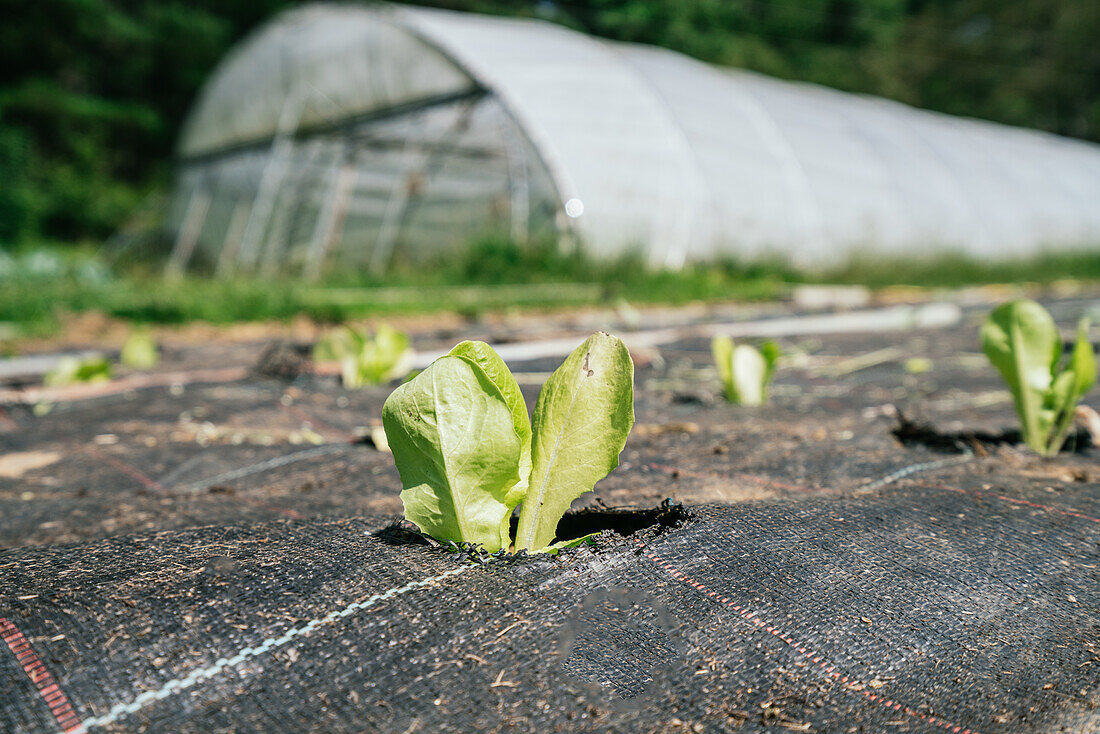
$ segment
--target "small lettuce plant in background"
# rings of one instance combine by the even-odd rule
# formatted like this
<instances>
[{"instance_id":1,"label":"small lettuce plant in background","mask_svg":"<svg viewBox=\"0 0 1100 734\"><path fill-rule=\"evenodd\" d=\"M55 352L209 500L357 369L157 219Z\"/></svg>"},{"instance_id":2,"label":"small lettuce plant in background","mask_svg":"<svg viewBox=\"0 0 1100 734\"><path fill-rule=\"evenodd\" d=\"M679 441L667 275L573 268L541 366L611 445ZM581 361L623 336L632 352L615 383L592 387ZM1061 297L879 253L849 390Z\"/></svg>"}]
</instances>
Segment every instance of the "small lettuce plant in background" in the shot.
<instances>
[{"instance_id":1,"label":"small lettuce plant in background","mask_svg":"<svg viewBox=\"0 0 1100 734\"><path fill-rule=\"evenodd\" d=\"M711 345L713 356L723 388L723 394L726 400L732 403L748 406L758 406L766 403L768 387L774 375L775 367L781 353L779 346L773 341L765 341L759 349L747 344L735 344L731 338L720 336L713 339Z\"/></svg>"},{"instance_id":2,"label":"small lettuce plant in background","mask_svg":"<svg viewBox=\"0 0 1100 734\"><path fill-rule=\"evenodd\" d=\"M1043 456L1052 456L1058 453L1073 425L1076 404L1096 382L1097 368L1094 351L1088 339L1088 322L1084 319L1079 323L1076 343L1066 364L1061 368L1063 341L1054 320L1042 306L1030 300L1017 300L1002 305L993 310L981 328L983 350L1006 382L1013 396L1016 410L1021 422L1022 436L1027 446Z\"/></svg>"},{"instance_id":3,"label":"small lettuce plant in background","mask_svg":"<svg viewBox=\"0 0 1100 734\"><path fill-rule=\"evenodd\" d=\"M146 329L134 329L128 336L121 349L119 360L122 365L139 370L151 369L159 363L159 351L157 345L152 336Z\"/></svg>"},{"instance_id":4,"label":"small lettuce plant in background","mask_svg":"<svg viewBox=\"0 0 1100 734\"><path fill-rule=\"evenodd\" d=\"M43 381L47 387L63 387L75 384L81 384L96 383L109 381L112 376L111 363L104 357L99 355L87 357L65 356L58 360L56 366L45 375Z\"/></svg>"},{"instance_id":5,"label":"small lettuce plant in background","mask_svg":"<svg viewBox=\"0 0 1100 734\"><path fill-rule=\"evenodd\" d=\"M373 334L361 333L348 326L320 340L314 347L313 357L316 362L340 361L343 387L356 389L371 385L378 385L401 377L408 372L413 355L408 335L382 323Z\"/></svg>"},{"instance_id":6,"label":"small lettuce plant in background","mask_svg":"<svg viewBox=\"0 0 1100 734\"><path fill-rule=\"evenodd\" d=\"M490 553L501 550L554 551L585 539L554 543L558 523L572 502L615 468L633 423L633 363L624 344L616 337L598 332L575 349L543 385L531 420L517 382L503 360L487 343L464 341L391 394L383 407L383 424L403 483L402 499L406 518L437 540L477 546ZM511 537L511 518L516 507L521 507L515 539Z\"/></svg>"}]
</instances>

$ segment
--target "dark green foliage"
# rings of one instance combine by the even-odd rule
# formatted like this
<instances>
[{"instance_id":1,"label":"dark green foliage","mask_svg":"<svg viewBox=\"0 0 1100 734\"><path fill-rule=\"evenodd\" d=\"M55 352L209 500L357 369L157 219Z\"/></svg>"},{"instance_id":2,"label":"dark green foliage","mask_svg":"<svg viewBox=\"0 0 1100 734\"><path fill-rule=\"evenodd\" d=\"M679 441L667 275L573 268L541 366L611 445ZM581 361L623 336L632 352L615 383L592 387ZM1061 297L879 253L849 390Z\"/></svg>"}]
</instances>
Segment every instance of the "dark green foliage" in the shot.
<instances>
[{"instance_id":1,"label":"dark green foliage","mask_svg":"<svg viewBox=\"0 0 1100 734\"><path fill-rule=\"evenodd\" d=\"M0 243L14 241L24 232L36 229L35 194L29 179L29 163L30 159L29 138L21 128L0 126L0 200Z\"/></svg>"},{"instance_id":2,"label":"dark green foliage","mask_svg":"<svg viewBox=\"0 0 1100 734\"><path fill-rule=\"evenodd\" d=\"M0 170L6 190L13 170L19 189L0 192L0 246L47 238L68 240L101 239L116 229L150 186L166 183L178 127L200 84L234 41L273 12L289 4L284 0L235 3L212 0L5 0L0 28ZM9 207L19 209L7 217Z\"/></svg>"},{"instance_id":3,"label":"dark green foliage","mask_svg":"<svg viewBox=\"0 0 1100 734\"><path fill-rule=\"evenodd\" d=\"M563 251L552 238L541 239L525 247L517 247L508 237L490 236L472 241L457 258L450 257L451 263L446 263L453 271L453 282L476 282L484 284L519 283L535 280L570 280L584 279L592 274L586 271L592 264L576 250Z\"/></svg>"},{"instance_id":4,"label":"dark green foliage","mask_svg":"<svg viewBox=\"0 0 1100 734\"><path fill-rule=\"evenodd\" d=\"M709 61L891 97L916 105L1100 140L1100 55L1094 40L1100 33L1100 4L1093 0L1056 0L1046 3L1013 0L518 0L423 0L425 4L458 10L541 17L608 38L660 45ZM149 189L167 185L178 127L211 69L244 34L275 13L295 4L286 0L4 0L0 44L0 247L41 240L98 240L113 232ZM509 261L487 241L481 248L501 282L514 282L526 263ZM556 259L550 264L570 271L575 265Z\"/></svg>"}]
</instances>

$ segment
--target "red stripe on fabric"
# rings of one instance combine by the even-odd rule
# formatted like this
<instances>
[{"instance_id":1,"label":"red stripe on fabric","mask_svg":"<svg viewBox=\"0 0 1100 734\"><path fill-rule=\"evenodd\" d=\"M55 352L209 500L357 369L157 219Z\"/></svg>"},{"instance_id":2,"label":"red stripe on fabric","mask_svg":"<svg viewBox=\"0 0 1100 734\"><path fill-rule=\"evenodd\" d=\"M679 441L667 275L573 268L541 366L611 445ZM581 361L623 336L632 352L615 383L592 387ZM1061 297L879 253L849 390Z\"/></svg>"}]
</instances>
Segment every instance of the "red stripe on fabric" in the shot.
<instances>
[{"instance_id":1,"label":"red stripe on fabric","mask_svg":"<svg viewBox=\"0 0 1100 734\"><path fill-rule=\"evenodd\" d=\"M10 620L0 617L0 632L4 641L20 663L29 658L29 663L23 665L23 669L54 716L63 732L79 732L81 728L70 701L52 675L30 645L23 634ZM27 648L20 654L16 654L16 649Z\"/></svg>"},{"instance_id":2,"label":"red stripe on fabric","mask_svg":"<svg viewBox=\"0 0 1100 734\"><path fill-rule=\"evenodd\" d=\"M104 462L121 472L134 479L144 486L157 492L168 492L169 490L161 484L138 470L112 457L90 448L86 448L87 453ZM305 515L289 508L282 508L245 496L239 496L236 500L250 505L294 519L304 519Z\"/></svg>"},{"instance_id":3,"label":"red stripe on fabric","mask_svg":"<svg viewBox=\"0 0 1100 734\"><path fill-rule=\"evenodd\" d=\"M136 469L108 455L89 447L85 449L87 453L109 465L121 472L134 479L147 488L159 492L167 492L166 488L158 482L152 479Z\"/></svg>"},{"instance_id":4,"label":"red stripe on fabric","mask_svg":"<svg viewBox=\"0 0 1100 734\"><path fill-rule=\"evenodd\" d=\"M835 665L830 665L828 659L815 653L804 645L788 637L781 637L784 641L800 654L815 664L819 663L832 680L840 679L842 674L835 672ZM654 553L646 548L641 541L635 541L643 550L643 554L660 568L664 569L674 576L681 579L688 585L706 592L710 590L706 586L680 572ZM918 712L892 700L886 700L864 689L857 692L867 699L878 703L889 709L901 711L912 717L932 722L935 717L928 717ZM754 623L758 628L764 628L776 636L780 631L772 625L768 625L758 618L757 612L733 606L724 596L721 600L714 599L724 606L738 612L739 616ZM943 728L950 728L957 725L941 720ZM854 682L844 686L851 691ZM843 680L847 681L849 677L845 676ZM959 726L955 731L962 730ZM851 681L858 681L853 677Z\"/></svg>"},{"instance_id":5,"label":"red stripe on fabric","mask_svg":"<svg viewBox=\"0 0 1100 734\"><path fill-rule=\"evenodd\" d=\"M1017 505L1026 506L1058 514L1087 520L1096 523L1100 523L1100 518L1069 510L1064 510L1053 506L1036 503L1025 500L1010 497L992 492L985 492L958 488L936 483L913 482L919 486L953 492L978 498L991 498Z\"/></svg>"}]
</instances>

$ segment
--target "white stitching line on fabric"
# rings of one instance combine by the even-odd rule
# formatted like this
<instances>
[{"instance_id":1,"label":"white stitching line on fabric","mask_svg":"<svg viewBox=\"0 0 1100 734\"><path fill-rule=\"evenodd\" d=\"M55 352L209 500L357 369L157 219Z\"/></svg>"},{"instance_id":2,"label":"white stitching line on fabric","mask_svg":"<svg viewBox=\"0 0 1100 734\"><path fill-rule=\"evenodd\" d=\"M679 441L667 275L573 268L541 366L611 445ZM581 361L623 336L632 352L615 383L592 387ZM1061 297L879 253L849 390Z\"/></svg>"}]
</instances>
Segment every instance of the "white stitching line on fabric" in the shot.
<instances>
[{"instance_id":1,"label":"white stitching line on fabric","mask_svg":"<svg viewBox=\"0 0 1100 734\"><path fill-rule=\"evenodd\" d=\"M266 639L256 647L245 647L229 658L220 658L213 664L205 668L196 669L184 677L171 680L155 691L148 691L139 695L129 703L115 705L103 716L85 718L80 725L85 728L108 725L129 714L135 713L150 703L191 687L247 660L258 656L286 644L295 638L304 635L325 624L329 624L388 599L418 588L429 585L470 570L474 566L462 566L428 578L415 581L376 594L300 626L287 631L280 636Z\"/></svg>"},{"instance_id":2,"label":"white stitching line on fabric","mask_svg":"<svg viewBox=\"0 0 1100 734\"><path fill-rule=\"evenodd\" d=\"M345 443L328 444L283 455L251 465L195 481L182 487L186 491L197 492L216 484L222 483L254 474L263 472L302 460L340 451L344 449L353 448L355 444Z\"/></svg>"},{"instance_id":3,"label":"white stitching line on fabric","mask_svg":"<svg viewBox=\"0 0 1100 734\"><path fill-rule=\"evenodd\" d=\"M870 492L918 473L935 470L940 468L967 463L975 459L975 455L968 450L961 456L936 461L913 464L893 472L879 479L860 486L856 488L856 492Z\"/></svg>"}]
</instances>

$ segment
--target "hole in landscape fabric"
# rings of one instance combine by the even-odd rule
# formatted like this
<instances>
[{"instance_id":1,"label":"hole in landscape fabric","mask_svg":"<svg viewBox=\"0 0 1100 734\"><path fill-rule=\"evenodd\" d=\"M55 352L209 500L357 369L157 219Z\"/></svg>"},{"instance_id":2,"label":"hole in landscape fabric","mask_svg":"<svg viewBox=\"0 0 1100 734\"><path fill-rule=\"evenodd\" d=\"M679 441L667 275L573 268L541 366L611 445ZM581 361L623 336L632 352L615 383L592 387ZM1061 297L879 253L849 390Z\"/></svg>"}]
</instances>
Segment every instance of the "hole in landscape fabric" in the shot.
<instances>
[{"instance_id":1,"label":"hole in landscape fabric","mask_svg":"<svg viewBox=\"0 0 1100 734\"><path fill-rule=\"evenodd\" d=\"M660 505L653 508L638 509L634 508L590 508L566 513L557 525L555 543L579 539L606 531L610 531L622 537L629 537L640 531L652 528L658 535L682 527L693 515L682 505L667 499ZM401 518L372 533L374 537L389 545L434 545L438 543ZM511 529L514 536L518 523L518 517L514 515L511 519Z\"/></svg>"},{"instance_id":2,"label":"hole in landscape fabric","mask_svg":"<svg viewBox=\"0 0 1100 734\"><path fill-rule=\"evenodd\" d=\"M255 372L260 376L290 381L309 373L312 367L310 359L309 347L295 344L284 341L278 341L267 347L261 355L254 368Z\"/></svg>"},{"instance_id":3,"label":"hole in landscape fabric","mask_svg":"<svg viewBox=\"0 0 1100 734\"><path fill-rule=\"evenodd\" d=\"M372 533L373 537L377 538L387 545L399 546L410 545L431 545L431 541L417 529L399 518L384 527Z\"/></svg>"},{"instance_id":4,"label":"hole in landscape fabric","mask_svg":"<svg viewBox=\"0 0 1100 734\"><path fill-rule=\"evenodd\" d=\"M972 431L942 431L929 424L919 423L901 417L898 426L892 430L892 434L904 445L909 446L915 445L925 447L935 452L961 454L974 450L975 444L988 446L1005 445L1017 445L1023 441L1021 432L1017 429L1008 429L998 432ZM1061 448L1061 453L1081 453L1089 451L1094 442L1088 431L1083 429L1075 429L1070 432L1066 441Z\"/></svg>"},{"instance_id":5,"label":"hole in landscape fabric","mask_svg":"<svg viewBox=\"0 0 1100 734\"><path fill-rule=\"evenodd\" d=\"M641 530L655 528L658 534L681 527L690 519L690 513L682 505L666 499L659 507L648 509L617 509L611 508L589 509L567 512L557 525L555 542L562 542L576 539L609 530L621 536L628 537Z\"/></svg>"}]
</instances>

